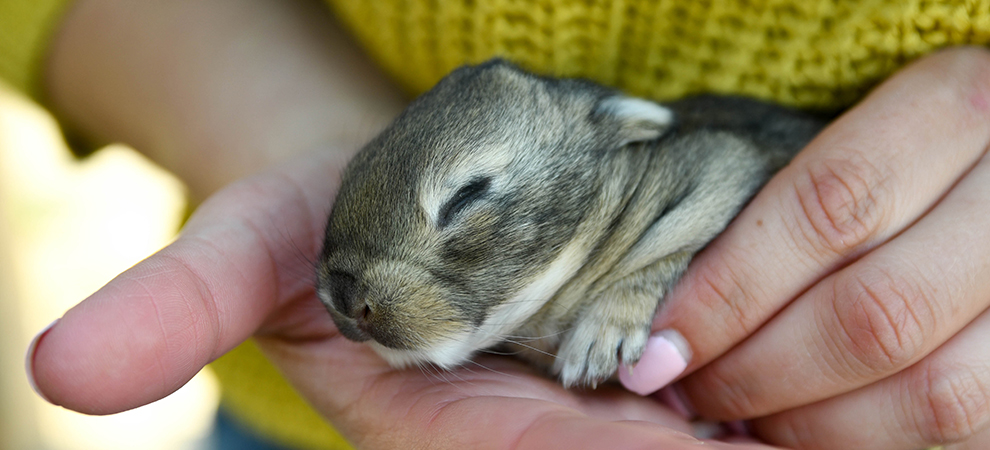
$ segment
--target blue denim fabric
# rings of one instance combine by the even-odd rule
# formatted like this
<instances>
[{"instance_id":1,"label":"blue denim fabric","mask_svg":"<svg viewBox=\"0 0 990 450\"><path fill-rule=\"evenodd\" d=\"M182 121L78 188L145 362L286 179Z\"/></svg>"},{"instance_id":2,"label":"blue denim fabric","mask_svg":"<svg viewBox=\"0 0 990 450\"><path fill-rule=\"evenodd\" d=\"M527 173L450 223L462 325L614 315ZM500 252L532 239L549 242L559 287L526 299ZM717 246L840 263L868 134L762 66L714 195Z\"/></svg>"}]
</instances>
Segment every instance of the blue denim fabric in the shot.
<instances>
[{"instance_id":1,"label":"blue denim fabric","mask_svg":"<svg viewBox=\"0 0 990 450\"><path fill-rule=\"evenodd\" d=\"M255 433L228 413L221 407L218 411L213 429L208 439L207 448L211 450L293 450L293 449L273 443Z\"/></svg>"}]
</instances>

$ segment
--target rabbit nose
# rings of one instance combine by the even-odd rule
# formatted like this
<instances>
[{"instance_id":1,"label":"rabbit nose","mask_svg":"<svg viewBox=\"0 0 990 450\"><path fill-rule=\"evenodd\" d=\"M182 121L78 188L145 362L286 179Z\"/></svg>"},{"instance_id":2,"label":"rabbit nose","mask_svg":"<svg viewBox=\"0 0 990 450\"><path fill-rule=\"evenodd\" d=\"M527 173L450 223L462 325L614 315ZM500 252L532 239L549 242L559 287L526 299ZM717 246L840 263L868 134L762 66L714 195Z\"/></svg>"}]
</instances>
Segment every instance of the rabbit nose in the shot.
<instances>
[{"instance_id":1,"label":"rabbit nose","mask_svg":"<svg viewBox=\"0 0 990 450\"><path fill-rule=\"evenodd\" d=\"M331 287L331 295L334 308L340 313L344 315L360 322L364 322L369 311L368 305L362 300L358 298L357 287L357 280L352 276L346 273L336 272L329 275L329 279Z\"/></svg>"}]
</instances>

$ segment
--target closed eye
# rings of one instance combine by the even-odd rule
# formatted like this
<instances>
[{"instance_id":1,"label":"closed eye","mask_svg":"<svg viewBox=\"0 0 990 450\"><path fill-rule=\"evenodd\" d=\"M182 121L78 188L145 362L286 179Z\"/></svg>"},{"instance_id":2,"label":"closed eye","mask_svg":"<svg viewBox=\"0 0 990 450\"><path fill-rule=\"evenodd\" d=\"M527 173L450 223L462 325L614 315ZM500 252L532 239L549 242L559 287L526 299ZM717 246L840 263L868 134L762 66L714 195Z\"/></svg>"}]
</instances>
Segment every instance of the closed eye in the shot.
<instances>
[{"instance_id":1,"label":"closed eye","mask_svg":"<svg viewBox=\"0 0 990 450\"><path fill-rule=\"evenodd\" d=\"M458 214L473 202L482 198L487 192L491 183L491 178L479 178L471 181L466 185L457 191L443 206L440 210L438 222L438 226L442 228L446 227Z\"/></svg>"}]
</instances>

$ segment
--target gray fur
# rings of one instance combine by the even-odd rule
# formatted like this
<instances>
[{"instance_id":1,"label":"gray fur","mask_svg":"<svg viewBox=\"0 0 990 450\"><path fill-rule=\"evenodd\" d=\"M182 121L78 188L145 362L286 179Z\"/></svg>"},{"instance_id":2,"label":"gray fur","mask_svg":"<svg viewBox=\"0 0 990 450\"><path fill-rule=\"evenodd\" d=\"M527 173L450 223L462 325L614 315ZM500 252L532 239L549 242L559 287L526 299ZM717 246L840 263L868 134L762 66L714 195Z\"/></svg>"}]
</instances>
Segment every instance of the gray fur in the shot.
<instances>
[{"instance_id":1,"label":"gray fur","mask_svg":"<svg viewBox=\"0 0 990 450\"><path fill-rule=\"evenodd\" d=\"M665 109L588 82L537 77L499 60L454 71L411 105L349 163L327 226L324 248L317 267L319 294L342 334L355 341L373 340L375 348L393 364L434 363L447 367L461 363L475 351L498 344L512 347L522 356L559 374L564 385L594 384L612 375L620 363L635 364L643 350L657 306L685 269L692 256L722 230L754 193L822 128L822 122L801 113L747 99L709 96L691 98L667 105L675 120L665 120Z\"/></svg>"}]
</instances>

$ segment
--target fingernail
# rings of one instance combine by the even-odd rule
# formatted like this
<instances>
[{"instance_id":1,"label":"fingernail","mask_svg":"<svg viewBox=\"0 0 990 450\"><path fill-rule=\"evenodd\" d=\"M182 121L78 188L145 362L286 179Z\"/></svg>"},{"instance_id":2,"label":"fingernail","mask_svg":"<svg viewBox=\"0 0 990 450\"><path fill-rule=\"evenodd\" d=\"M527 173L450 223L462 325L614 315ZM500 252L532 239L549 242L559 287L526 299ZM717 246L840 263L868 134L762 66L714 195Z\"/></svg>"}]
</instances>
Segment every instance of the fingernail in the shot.
<instances>
[{"instance_id":1,"label":"fingernail","mask_svg":"<svg viewBox=\"0 0 990 450\"><path fill-rule=\"evenodd\" d=\"M678 389L678 385L671 385L660 390L653 396L658 399L665 405L686 420L690 420L696 417L697 414L684 397L682 392Z\"/></svg>"},{"instance_id":2,"label":"fingernail","mask_svg":"<svg viewBox=\"0 0 990 450\"><path fill-rule=\"evenodd\" d=\"M622 384L629 390L641 395L647 395L656 391L670 383L686 369L690 355L686 342L679 332L669 329L660 331L649 339L641 359L636 365L625 370L619 370L619 377Z\"/></svg>"},{"instance_id":3,"label":"fingernail","mask_svg":"<svg viewBox=\"0 0 990 450\"><path fill-rule=\"evenodd\" d=\"M34 373L34 359L38 344L41 340L60 320L56 319L37 334L32 340L26 351L25 358L25 370L29 384L36 394L46 401L53 403L39 389L35 380Z\"/></svg>"}]
</instances>

